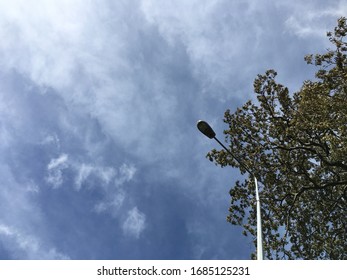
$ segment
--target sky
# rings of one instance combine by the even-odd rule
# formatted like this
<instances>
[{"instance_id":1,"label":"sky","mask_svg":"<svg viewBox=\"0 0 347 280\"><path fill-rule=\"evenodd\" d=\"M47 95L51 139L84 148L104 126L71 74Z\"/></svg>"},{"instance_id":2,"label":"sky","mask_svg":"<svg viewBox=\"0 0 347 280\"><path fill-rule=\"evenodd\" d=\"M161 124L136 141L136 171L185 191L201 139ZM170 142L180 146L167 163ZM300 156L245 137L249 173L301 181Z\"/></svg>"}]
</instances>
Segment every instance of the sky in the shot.
<instances>
[{"instance_id":1,"label":"sky","mask_svg":"<svg viewBox=\"0 0 347 280\"><path fill-rule=\"evenodd\" d=\"M171 1L149 0L62 0L56 1L0 0L0 259L248 259L255 249L251 238L242 235L242 228L226 223L230 200L229 191L236 181L242 178L238 170L231 168L219 168L205 158L206 153L219 145L198 132L196 122L200 119L209 121L222 141L225 125L222 120L225 109L234 110L250 99L254 101L253 78L269 69L278 71L278 81L289 87L290 92L298 90L304 80L314 78L314 67L306 65L303 59L306 54L324 52L330 45L325 33L333 29L339 17L347 14L347 2L340 0L270 1L232 0L181 0Z\"/></svg>"}]
</instances>

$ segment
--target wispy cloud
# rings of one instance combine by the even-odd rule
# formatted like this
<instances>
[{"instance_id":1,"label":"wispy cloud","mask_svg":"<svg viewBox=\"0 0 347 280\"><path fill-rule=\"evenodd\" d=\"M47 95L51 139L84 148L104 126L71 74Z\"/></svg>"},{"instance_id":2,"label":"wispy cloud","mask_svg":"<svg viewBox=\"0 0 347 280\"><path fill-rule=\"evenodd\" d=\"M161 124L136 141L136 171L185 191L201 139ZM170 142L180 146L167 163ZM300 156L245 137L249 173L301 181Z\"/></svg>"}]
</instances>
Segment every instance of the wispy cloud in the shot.
<instances>
[{"instance_id":1,"label":"wispy cloud","mask_svg":"<svg viewBox=\"0 0 347 280\"><path fill-rule=\"evenodd\" d=\"M138 210L137 207L135 207L128 211L127 216L125 220L122 225L122 228L125 235L128 235L137 238L139 238L146 225L146 218L145 214Z\"/></svg>"},{"instance_id":2,"label":"wispy cloud","mask_svg":"<svg viewBox=\"0 0 347 280\"><path fill-rule=\"evenodd\" d=\"M112 193L108 193L107 197L106 197L100 201L95 204L94 209L97 213L101 213L105 212L109 213L113 216L117 217L119 213L118 211L123 204L126 196L124 191L120 189Z\"/></svg>"},{"instance_id":3,"label":"wispy cloud","mask_svg":"<svg viewBox=\"0 0 347 280\"><path fill-rule=\"evenodd\" d=\"M47 167L48 173L47 178L46 176L46 181L54 187L52 188L57 188L61 186L63 182L63 170L67 168L68 166L68 156L67 154L63 154L56 158L52 158Z\"/></svg>"},{"instance_id":4,"label":"wispy cloud","mask_svg":"<svg viewBox=\"0 0 347 280\"><path fill-rule=\"evenodd\" d=\"M135 174L137 170L134 165L122 164L120 168L119 169L118 177L117 177L115 182L118 186L130 181L133 179Z\"/></svg>"},{"instance_id":5,"label":"wispy cloud","mask_svg":"<svg viewBox=\"0 0 347 280\"><path fill-rule=\"evenodd\" d=\"M101 181L101 185L108 185L115 177L117 173L116 169L112 167L106 166L100 166L91 164L81 163L82 164L76 163L75 162L73 167L76 171L75 185L77 190L80 190L83 184L87 181L89 176L94 176L98 177Z\"/></svg>"},{"instance_id":6,"label":"wispy cloud","mask_svg":"<svg viewBox=\"0 0 347 280\"><path fill-rule=\"evenodd\" d=\"M135 175L137 168L132 164L127 164L123 163L119 168L82 163L74 162L72 167L76 173L75 180L75 189L80 192L84 184L90 189L98 190L102 196L95 204L93 210L99 214L106 213L110 214L113 217L118 218L120 209L127 200L129 199L126 184L134 180ZM98 178L99 181L94 181L91 177ZM88 182L89 180L93 183Z\"/></svg>"},{"instance_id":7,"label":"wispy cloud","mask_svg":"<svg viewBox=\"0 0 347 280\"><path fill-rule=\"evenodd\" d=\"M68 155L67 154L63 154L56 158L52 159L49 163L47 167L48 170L50 170L58 168L62 168L66 167L66 164L68 159Z\"/></svg>"},{"instance_id":8,"label":"wispy cloud","mask_svg":"<svg viewBox=\"0 0 347 280\"><path fill-rule=\"evenodd\" d=\"M345 16L347 12L347 5L345 1L332 1L325 5L319 4L315 6L311 6L312 2L302 3L282 3L284 4L279 3L278 5L284 8L292 10L292 14L286 19L285 24L286 27L289 31L302 38L312 37L325 38L325 34L336 21L336 19L342 16Z\"/></svg>"},{"instance_id":9,"label":"wispy cloud","mask_svg":"<svg viewBox=\"0 0 347 280\"><path fill-rule=\"evenodd\" d=\"M4 246L13 254L16 259L69 259L69 257L59 252L54 248L48 248L44 246L40 240L36 237L29 234L24 233L12 227L0 223L0 237L3 241Z\"/></svg>"}]
</instances>

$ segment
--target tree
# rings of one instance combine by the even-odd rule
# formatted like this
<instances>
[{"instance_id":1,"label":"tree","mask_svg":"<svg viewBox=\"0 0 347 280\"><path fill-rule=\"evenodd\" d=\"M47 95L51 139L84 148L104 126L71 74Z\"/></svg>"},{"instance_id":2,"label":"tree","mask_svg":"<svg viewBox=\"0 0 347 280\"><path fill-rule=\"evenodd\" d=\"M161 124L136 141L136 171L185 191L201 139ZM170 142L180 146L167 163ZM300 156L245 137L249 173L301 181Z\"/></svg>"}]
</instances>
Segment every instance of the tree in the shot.
<instances>
[{"instance_id":1,"label":"tree","mask_svg":"<svg viewBox=\"0 0 347 280\"><path fill-rule=\"evenodd\" d=\"M316 79L305 81L298 92L290 94L288 88L276 82L275 78L277 74L274 70L269 70L263 75L258 75L254 83L254 89L258 102L249 101L232 113L228 109L224 115L224 122L230 127L223 132L230 149L256 176L261 183L260 196L262 207L264 250L265 257L271 259L347 259L347 84L347 44L346 40L347 30L346 18L340 18L334 31L326 33L334 48L323 54L305 56L306 63L317 65ZM256 245L256 208L254 184L250 177L241 182L237 181L235 186L230 190L231 202L227 219L232 224L243 226L245 235L251 234ZM239 168L242 174L247 171L224 150L214 150L206 154L209 159L222 167L231 166Z\"/></svg>"}]
</instances>

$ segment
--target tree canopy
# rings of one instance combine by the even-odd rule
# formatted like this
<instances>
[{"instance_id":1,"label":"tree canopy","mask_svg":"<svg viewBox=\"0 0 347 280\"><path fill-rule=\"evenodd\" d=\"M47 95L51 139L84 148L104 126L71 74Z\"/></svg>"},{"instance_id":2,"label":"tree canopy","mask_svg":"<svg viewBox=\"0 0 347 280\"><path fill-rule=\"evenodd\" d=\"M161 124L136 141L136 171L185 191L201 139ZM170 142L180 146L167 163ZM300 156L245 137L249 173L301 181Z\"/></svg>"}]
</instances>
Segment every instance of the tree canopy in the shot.
<instances>
[{"instance_id":1,"label":"tree canopy","mask_svg":"<svg viewBox=\"0 0 347 280\"><path fill-rule=\"evenodd\" d=\"M230 149L251 171L258 179L260 187L261 212L263 222L264 254L267 259L347 259L347 227L346 223L347 211L347 44L346 40L347 30L346 18L340 18L333 32L326 33L334 49L328 49L326 53L306 56L304 61L317 67L316 77L311 80L304 81L300 91L291 94L288 88L275 81L277 73L273 70L269 70L263 75L258 75L253 85L257 100L247 102L233 113L228 109L224 115L224 121L229 127L223 132ZM237 181L230 191L231 203L227 219L230 223L244 227L244 235L251 235L256 245L256 210L254 182L250 177L242 181ZM221 167L232 166L240 169L242 174L247 171L225 151L214 149L208 153L207 157Z\"/></svg>"}]
</instances>

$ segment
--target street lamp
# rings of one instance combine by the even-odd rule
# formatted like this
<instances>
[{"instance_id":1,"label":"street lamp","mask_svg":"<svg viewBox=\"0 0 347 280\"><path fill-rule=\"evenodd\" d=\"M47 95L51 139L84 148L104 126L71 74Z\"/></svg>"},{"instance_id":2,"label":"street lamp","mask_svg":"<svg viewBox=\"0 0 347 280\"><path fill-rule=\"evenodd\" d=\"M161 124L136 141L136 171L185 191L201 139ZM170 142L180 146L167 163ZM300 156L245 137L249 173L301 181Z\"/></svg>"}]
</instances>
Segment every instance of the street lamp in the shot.
<instances>
[{"instance_id":1,"label":"street lamp","mask_svg":"<svg viewBox=\"0 0 347 280\"><path fill-rule=\"evenodd\" d=\"M258 186L258 182L256 176L249 170L247 166L228 149L216 138L216 134L208 123L204 121L200 120L197 123L197 127L201 133L202 133L206 136L211 139L215 139L245 170L254 178L255 187L256 195L256 199L257 221L257 259L259 260L263 260L262 231L261 211L259 195Z\"/></svg>"}]
</instances>

